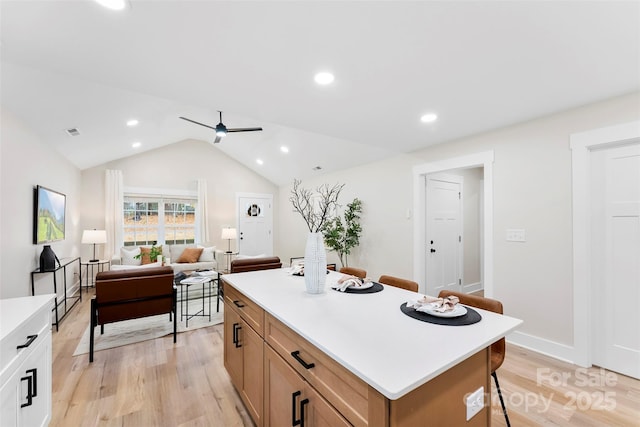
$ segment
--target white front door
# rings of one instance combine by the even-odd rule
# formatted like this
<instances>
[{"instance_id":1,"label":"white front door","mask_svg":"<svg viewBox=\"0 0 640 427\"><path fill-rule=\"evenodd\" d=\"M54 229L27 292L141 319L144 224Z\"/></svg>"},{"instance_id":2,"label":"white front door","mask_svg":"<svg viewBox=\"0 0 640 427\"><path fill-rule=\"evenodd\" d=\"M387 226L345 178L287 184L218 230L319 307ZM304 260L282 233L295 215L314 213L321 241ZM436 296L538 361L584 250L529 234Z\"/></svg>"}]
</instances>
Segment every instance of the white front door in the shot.
<instances>
[{"instance_id":1,"label":"white front door","mask_svg":"<svg viewBox=\"0 0 640 427\"><path fill-rule=\"evenodd\" d=\"M273 256L273 196L266 194L239 194L237 199L238 213L238 250L240 254L247 255L260 255Z\"/></svg>"},{"instance_id":2,"label":"white front door","mask_svg":"<svg viewBox=\"0 0 640 427\"><path fill-rule=\"evenodd\" d=\"M640 144L592 152L593 213L592 230L593 264L592 268L594 328L593 364L640 379Z\"/></svg>"},{"instance_id":3,"label":"white front door","mask_svg":"<svg viewBox=\"0 0 640 427\"><path fill-rule=\"evenodd\" d=\"M460 291L462 280L462 209L461 198L463 181L461 176L438 174L426 176L426 222L425 226L426 234L425 262L426 268L426 294L436 296L442 289Z\"/></svg>"}]
</instances>

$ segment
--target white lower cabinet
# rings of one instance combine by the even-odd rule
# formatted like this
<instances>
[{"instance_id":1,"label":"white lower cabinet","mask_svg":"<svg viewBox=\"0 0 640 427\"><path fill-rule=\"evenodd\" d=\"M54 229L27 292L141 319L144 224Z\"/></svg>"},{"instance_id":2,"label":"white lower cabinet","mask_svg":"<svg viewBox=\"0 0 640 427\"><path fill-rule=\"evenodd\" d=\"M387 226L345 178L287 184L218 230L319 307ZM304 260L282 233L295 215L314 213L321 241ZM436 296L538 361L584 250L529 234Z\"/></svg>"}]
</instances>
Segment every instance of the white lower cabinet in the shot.
<instances>
[{"instance_id":1,"label":"white lower cabinet","mask_svg":"<svg viewBox=\"0 0 640 427\"><path fill-rule=\"evenodd\" d=\"M1 333L1 347L3 366L0 366L0 426L5 427L22 426L31 427L48 425L51 417L52 365L52 342L50 320L51 306L45 298L41 306L35 305L33 300L24 305L24 311L9 309L6 304L20 305L21 300L41 297L28 297L8 300L0 300L0 307L3 311L2 315L3 327ZM35 313L28 313L29 309L38 311ZM6 318L10 314L16 315L14 317ZM24 322L19 321L22 315ZM7 325L11 329L4 329Z\"/></svg>"}]
</instances>

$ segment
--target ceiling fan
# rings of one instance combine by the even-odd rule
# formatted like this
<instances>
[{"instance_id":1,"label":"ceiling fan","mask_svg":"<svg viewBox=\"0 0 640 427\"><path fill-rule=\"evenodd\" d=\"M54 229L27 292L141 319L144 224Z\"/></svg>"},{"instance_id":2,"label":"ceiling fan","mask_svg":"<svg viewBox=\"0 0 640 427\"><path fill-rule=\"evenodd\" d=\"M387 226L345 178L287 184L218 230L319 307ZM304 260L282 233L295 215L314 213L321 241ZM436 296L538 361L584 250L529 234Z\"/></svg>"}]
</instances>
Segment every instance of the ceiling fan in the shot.
<instances>
[{"instance_id":1,"label":"ceiling fan","mask_svg":"<svg viewBox=\"0 0 640 427\"><path fill-rule=\"evenodd\" d=\"M184 117L178 117L181 119L215 130L216 134L216 137L213 143L220 143L221 139L231 132L240 132L263 131L262 127L240 128L227 128L222 122L222 112L218 110L219 114L219 123L215 127L195 121L191 119Z\"/></svg>"}]
</instances>

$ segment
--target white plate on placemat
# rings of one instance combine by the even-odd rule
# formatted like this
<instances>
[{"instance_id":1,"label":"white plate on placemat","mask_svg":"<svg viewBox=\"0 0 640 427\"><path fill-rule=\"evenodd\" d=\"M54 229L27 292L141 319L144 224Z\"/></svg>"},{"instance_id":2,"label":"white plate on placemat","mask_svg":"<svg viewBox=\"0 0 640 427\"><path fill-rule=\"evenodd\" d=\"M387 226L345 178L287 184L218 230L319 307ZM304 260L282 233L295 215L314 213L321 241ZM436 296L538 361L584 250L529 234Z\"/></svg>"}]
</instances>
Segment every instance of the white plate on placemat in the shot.
<instances>
[{"instance_id":1,"label":"white plate on placemat","mask_svg":"<svg viewBox=\"0 0 640 427\"><path fill-rule=\"evenodd\" d=\"M465 315L467 312L467 308L459 304L457 304L453 310L449 311L442 312L436 311L435 307L428 304L416 309L416 311L423 312L433 316L440 317L448 318L455 317L459 317Z\"/></svg>"},{"instance_id":2,"label":"white plate on placemat","mask_svg":"<svg viewBox=\"0 0 640 427\"><path fill-rule=\"evenodd\" d=\"M361 290L368 289L372 287L374 283L371 281L368 282L363 284L359 286L355 285L350 285L348 288L352 290Z\"/></svg>"}]
</instances>

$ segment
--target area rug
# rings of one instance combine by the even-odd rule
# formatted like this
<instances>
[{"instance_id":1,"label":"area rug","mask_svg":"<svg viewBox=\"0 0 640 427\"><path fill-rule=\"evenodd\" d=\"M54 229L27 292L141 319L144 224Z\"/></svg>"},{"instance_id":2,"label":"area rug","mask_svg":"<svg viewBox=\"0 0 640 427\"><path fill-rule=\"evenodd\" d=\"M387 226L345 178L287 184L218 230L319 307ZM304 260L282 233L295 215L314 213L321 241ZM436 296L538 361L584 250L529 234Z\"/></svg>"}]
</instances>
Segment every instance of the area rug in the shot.
<instances>
[{"instance_id":1,"label":"area rug","mask_svg":"<svg viewBox=\"0 0 640 427\"><path fill-rule=\"evenodd\" d=\"M173 321L169 321L169 314L153 316L112 323L105 325L105 332L101 336L99 325L94 332L94 351L102 350L159 338L173 333ZM181 308L178 306L177 333L185 332L222 323L223 319L223 303L220 304L220 311L216 312L216 303L212 298L211 307L211 322L208 316L197 316L189 319L187 329L185 319L180 319ZM88 325L73 355L74 356L89 353L90 328ZM202 300L190 300L189 313L195 313L202 309ZM204 308L208 314L208 305Z\"/></svg>"}]
</instances>

